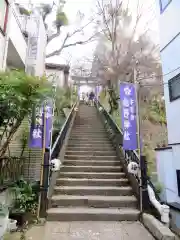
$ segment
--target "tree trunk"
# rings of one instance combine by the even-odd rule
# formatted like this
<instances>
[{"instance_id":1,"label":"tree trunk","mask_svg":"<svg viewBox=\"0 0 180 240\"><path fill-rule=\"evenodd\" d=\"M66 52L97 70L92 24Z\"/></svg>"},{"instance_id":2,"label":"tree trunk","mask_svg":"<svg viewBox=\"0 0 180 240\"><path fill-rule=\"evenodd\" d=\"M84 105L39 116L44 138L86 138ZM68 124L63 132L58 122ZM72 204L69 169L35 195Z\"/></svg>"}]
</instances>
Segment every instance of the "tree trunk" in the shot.
<instances>
[{"instance_id":1,"label":"tree trunk","mask_svg":"<svg viewBox=\"0 0 180 240\"><path fill-rule=\"evenodd\" d=\"M24 117L16 121L15 125L11 128L11 131L10 131L8 136L6 140L2 146L1 145L0 154L0 158L2 158L5 154L10 143L14 135L17 131L22 122L24 118Z\"/></svg>"}]
</instances>

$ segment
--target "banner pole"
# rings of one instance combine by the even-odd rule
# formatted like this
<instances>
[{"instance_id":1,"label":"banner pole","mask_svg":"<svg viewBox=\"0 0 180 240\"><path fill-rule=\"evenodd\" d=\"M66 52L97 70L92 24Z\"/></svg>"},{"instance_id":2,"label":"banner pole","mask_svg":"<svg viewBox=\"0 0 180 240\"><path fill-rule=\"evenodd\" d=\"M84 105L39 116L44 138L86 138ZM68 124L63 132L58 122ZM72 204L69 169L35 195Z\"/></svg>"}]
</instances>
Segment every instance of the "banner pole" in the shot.
<instances>
[{"instance_id":1,"label":"banner pole","mask_svg":"<svg viewBox=\"0 0 180 240\"><path fill-rule=\"evenodd\" d=\"M39 218L40 214L41 203L42 189L43 179L44 161L45 151L46 135L46 104L45 102L43 109L44 114L43 119L43 133L42 137L43 135L42 148L42 158L41 165L40 180L40 191L38 205L37 217ZM44 189L43 190L44 192Z\"/></svg>"},{"instance_id":2,"label":"banner pole","mask_svg":"<svg viewBox=\"0 0 180 240\"><path fill-rule=\"evenodd\" d=\"M138 172L139 178L139 191L140 197L139 195L140 207L140 213L142 213L143 207L142 190L142 185L141 168L141 135L140 122L141 124L140 117L140 85L137 81L137 78L136 69L134 69L134 80L136 95L136 114L137 130L137 139L138 147L139 163L139 174Z\"/></svg>"}]
</instances>

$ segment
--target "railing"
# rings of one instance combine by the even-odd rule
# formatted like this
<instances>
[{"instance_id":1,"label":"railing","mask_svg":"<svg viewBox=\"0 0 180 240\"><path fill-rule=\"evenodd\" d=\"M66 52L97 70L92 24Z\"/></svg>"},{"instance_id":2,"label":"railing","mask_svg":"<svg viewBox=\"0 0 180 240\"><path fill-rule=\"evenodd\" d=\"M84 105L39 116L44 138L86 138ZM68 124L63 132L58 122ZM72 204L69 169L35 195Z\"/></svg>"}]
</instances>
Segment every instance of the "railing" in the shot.
<instances>
[{"instance_id":1,"label":"railing","mask_svg":"<svg viewBox=\"0 0 180 240\"><path fill-rule=\"evenodd\" d=\"M147 163L143 155L140 160L136 152L137 151L128 150L124 151L123 146L123 134L122 130L118 127L112 118L100 103L96 101L96 106L108 132L117 152L118 155L122 161L124 170L128 177L132 186L134 193L138 199L142 204L141 208L142 212L146 211L150 212L154 215L160 220L165 223L169 222L168 210L167 206L162 204L154 186L150 179L147 175ZM134 162L141 166L141 170L140 178L137 174L136 176L132 174L128 173L127 167L130 162Z\"/></svg>"},{"instance_id":2,"label":"railing","mask_svg":"<svg viewBox=\"0 0 180 240\"><path fill-rule=\"evenodd\" d=\"M46 215L46 211L48 207L48 201L49 195L48 190L49 192L51 187L52 173L52 164L51 166L52 160L57 159L60 153L64 143L71 122L73 118L75 108L77 105L77 103L75 103L72 108L66 120L57 137L56 141L55 141L51 150L47 149L44 155L43 168L43 179L40 187L41 193L41 200L40 213L41 217L45 217Z\"/></svg>"},{"instance_id":3,"label":"railing","mask_svg":"<svg viewBox=\"0 0 180 240\"><path fill-rule=\"evenodd\" d=\"M24 26L23 26L25 23L26 20L26 26L27 24L28 18L26 15L25 17L20 15L17 11L16 8L17 7L12 6L12 14L13 14L16 21L22 33L24 38L26 37L24 37L24 33L26 30Z\"/></svg>"},{"instance_id":4,"label":"railing","mask_svg":"<svg viewBox=\"0 0 180 240\"><path fill-rule=\"evenodd\" d=\"M51 152L50 159L54 159L58 157L59 153L60 152L62 147L70 124L73 116L74 110L77 105L77 103L75 103L72 108L61 130L58 135L56 140L53 145Z\"/></svg>"},{"instance_id":5,"label":"railing","mask_svg":"<svg viewBox=\"0 0 180 240\"><path fill-rule=\"evenodd\" d=\"M15 181L23 174L23 170L24 162L25 158L21 157L2 157L4 158L0 158L0 191L2 191L8 187L8 184L10 184Z\"/></svg>"}]
</instances>

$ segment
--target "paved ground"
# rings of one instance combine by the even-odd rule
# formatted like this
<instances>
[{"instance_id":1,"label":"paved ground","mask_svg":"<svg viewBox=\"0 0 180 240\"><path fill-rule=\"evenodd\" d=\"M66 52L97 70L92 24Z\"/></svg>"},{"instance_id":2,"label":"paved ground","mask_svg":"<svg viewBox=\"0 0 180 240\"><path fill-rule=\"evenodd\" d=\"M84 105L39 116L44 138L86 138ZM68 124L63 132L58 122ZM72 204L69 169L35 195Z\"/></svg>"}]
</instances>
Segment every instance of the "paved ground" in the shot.
<instances>
[{"instance_id":1,"label":"paved ground","mask_svg":"<svg viewBox=\"0 0 180 240\"><path fill-rule=\"evenodd\" d=\"M72 223L66 222L49 222L43 227L34 227L30 230L28 232L27 236L27 240L42 240L40 239L47 240L132 240L136 239L141 240L155 240L146 229L138 222L70 222Z\"/></svg>"}]
</instances>

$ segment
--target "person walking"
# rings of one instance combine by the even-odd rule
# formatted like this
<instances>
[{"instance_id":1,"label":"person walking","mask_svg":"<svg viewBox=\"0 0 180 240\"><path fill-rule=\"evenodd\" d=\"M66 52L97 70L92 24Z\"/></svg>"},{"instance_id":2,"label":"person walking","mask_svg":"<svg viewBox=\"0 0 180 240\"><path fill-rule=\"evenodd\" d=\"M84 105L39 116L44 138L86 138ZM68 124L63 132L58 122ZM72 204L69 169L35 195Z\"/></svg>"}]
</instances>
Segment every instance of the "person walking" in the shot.
<instances>
[{"instance_id":1,"label":"person walking","mask_svg":"<svg viewBox=\"0 0 180 240\"><path fill-rule=\"evenodd\" d=\"M91 91L89 95L89 97L90 105L93 106L94 104L94 99L95 95L93 91Z\"/></svg>"}]
</instances>

